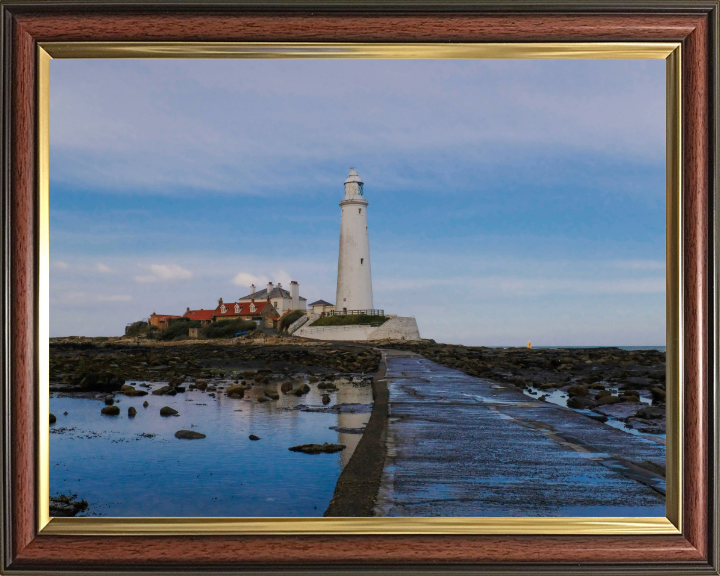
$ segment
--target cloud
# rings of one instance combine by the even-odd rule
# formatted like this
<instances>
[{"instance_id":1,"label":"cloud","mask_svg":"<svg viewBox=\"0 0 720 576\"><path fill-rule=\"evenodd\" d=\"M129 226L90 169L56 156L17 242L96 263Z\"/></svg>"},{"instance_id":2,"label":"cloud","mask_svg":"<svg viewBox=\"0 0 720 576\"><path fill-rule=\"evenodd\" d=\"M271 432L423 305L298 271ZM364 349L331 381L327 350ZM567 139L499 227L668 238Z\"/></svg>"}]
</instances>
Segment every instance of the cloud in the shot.
<instances>
[{"instance_id":1,"label":"cloud","mask_svg":"<svg viewBox=\"0 0 720 576\"><path fill-rule=\"evenodd\" d=\"M133 300L132 295L122 294L96 294L79 291L68 291L61 294L57 297L51 300L57 303L80 304L86 304L100 302L128 302Z\"/></svg>"},{"instance_id":2,"label":"cloud","mask_svg":"<svg viewBox=\"0 0 720 576\"><path fill-rule=\"evenodd\" d=\"M66 262L57 260L53 262L53 267L64 270L69 269L69 265Z\"/></svg>"},{"instance_id":3,"label":"cloud","mask_svg":"<svg viewBox=\"0 0 720 576\"><path fill-rule=\"evenodd\" d=\"M149 265L139 265L139 267L150 271L152 273L148 275L134 276L135 282L143 283L162 282L179 280L184 279L189 279L193 277L192 272L178 265L153 264Z\"/></svg>"},{"instance_id":4,"label":"cloud","mask_svg":"<svg viewBox=\"0 0 720 576\"><path fill-rule=\"evenodd\" d=\"M129 295L97 295L95 299L99 302L128 302L132 300L132 297Z\"/></svg>"},{"instance_id":5,"label":"cloud","mask_svg":"<svg viewBox=\"0 0 720 576\"><path fill-rule=\"evenodd\" d=\"M114 271L109 267L101 263L99 263L95 266L95 270L96 270L102 273L113 273Z\"/></svg>"},{"instance_id":6,"label":"cloud","mask_svg":"<svg viewBox=\"0 0 720 576\"><path fill-rule=\"evenodd\" d=\"M262 287L268 281L266 277L262 276L256 276L250 273L240 272L233 278L232 283L238 286L249 287L254 284L258 288Z\"/></svg>"}]
</instances>

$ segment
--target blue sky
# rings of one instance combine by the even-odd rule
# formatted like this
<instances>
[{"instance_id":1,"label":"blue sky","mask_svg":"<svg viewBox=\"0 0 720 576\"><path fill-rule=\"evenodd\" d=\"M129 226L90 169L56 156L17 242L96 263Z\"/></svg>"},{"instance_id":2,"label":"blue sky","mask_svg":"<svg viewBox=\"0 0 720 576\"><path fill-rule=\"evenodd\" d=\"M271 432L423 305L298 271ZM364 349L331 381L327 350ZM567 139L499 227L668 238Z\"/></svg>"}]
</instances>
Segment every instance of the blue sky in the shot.
<instances>
[{"instance_id":1,"label":"blue sky","mask_svg":"<svg viewBox=\"0 0 720 576\"><path fill-rule=\"evenodd\" d=\"M248 293L250 283L299 281L302 296L334 302L342 183L353 165L366 183L375 305L391 313L416 316L423 337L471 345L633 345L665 344L665 65L663 60L53 60L50 64L50 165L51 335L119 335L127 323L157 313L180 314L187 308L214 308L219 297L229 302Z\"/></svg>"}]
</instances>

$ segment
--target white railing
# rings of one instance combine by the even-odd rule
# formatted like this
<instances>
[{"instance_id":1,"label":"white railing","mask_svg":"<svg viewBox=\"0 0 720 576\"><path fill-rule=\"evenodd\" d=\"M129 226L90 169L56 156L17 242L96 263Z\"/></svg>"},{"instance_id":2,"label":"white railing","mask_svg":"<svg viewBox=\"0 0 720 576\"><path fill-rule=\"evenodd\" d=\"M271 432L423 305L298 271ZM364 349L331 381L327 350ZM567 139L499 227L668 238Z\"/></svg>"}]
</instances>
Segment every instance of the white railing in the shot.
<instances>
[{"instance_id":1,"label":"white railing","mask_svg":"<svg viewBox=\"0 0 720 576\"><path fill-rule=\"evenodd\" d=\"M306 314L302 316L288 327L288 334L291 335L308 322L311 318Z\"/></svg>"}]
</instances>

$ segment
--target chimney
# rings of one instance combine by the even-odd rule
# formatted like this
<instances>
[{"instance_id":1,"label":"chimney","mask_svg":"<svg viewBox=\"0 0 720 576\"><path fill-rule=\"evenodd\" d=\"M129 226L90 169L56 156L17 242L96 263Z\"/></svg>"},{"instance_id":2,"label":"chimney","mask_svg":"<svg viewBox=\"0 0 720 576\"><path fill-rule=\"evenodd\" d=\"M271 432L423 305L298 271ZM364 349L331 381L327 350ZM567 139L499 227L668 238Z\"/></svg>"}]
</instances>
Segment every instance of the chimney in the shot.
<instances>
[{"instance_id":1,"label":"chimney","mask_svg":"<svg viewBox=\"0 0 720 576\"><path fill-rule=\"evenodd\" d=\"M273 286L272 282L268 282L267 287L267 295L268 299L269 297L271 290L272 292Z\"/></svg>"},{"instance_id":2,"label":"chimney","mask_svg":"<svg viewBox=\"0 0 720 576\"><path fill-rule=\"evenodd\" d=\"M186 313L189 313L190 312L190 308L188 306L187 309Z\"/></svg>"},{"instance_id":3,"label":"chimney","mask_svg":"<svg viewBox=\"0 0 720 576\"><path fill-rule=\"evenodd\" d=\"M251 290L250 294L252 295L254 294L256 290L255 291L255 286L253 283L250 288L251 288Z\"/></svg>"},{"instance_id":4,"label":"chimney","mask_svg":"<svg viewBox=\"0 0 720 576\"><path fill-rule=\"evenodd\" d=\"M297 281L291 281L290 288L290 293L292 301L291 306L294 311L300 308L299 285Z\"/></svg>"},{"instance_id":5,"label":"chimney","mask_svg":"<svg viewBox=\"0 0 720 576\"><path fill-rule=\"evenodd\" d=\"M223 304L223 300L221 297L219 300L219 304L217 305L221 306Z\"/></svg>"}]
</instances>

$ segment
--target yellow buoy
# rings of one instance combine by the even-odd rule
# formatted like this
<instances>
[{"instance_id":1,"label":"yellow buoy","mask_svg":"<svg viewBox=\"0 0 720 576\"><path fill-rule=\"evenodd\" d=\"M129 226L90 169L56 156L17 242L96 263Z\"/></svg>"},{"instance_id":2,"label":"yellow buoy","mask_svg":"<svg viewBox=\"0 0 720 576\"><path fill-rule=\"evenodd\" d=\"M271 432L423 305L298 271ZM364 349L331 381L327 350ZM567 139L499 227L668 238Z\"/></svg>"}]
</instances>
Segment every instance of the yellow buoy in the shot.
<instances>
[{"instance_id":1,"label":"yellow buoy","mask_svg":"<svg viewBox=\"0 0 720 576\"><path fill-rule=\"evenodd\" d=\"M527 348L530 349L532 348L531 341L528 341L527 344Z\"/></svg>"}]
</instances>

